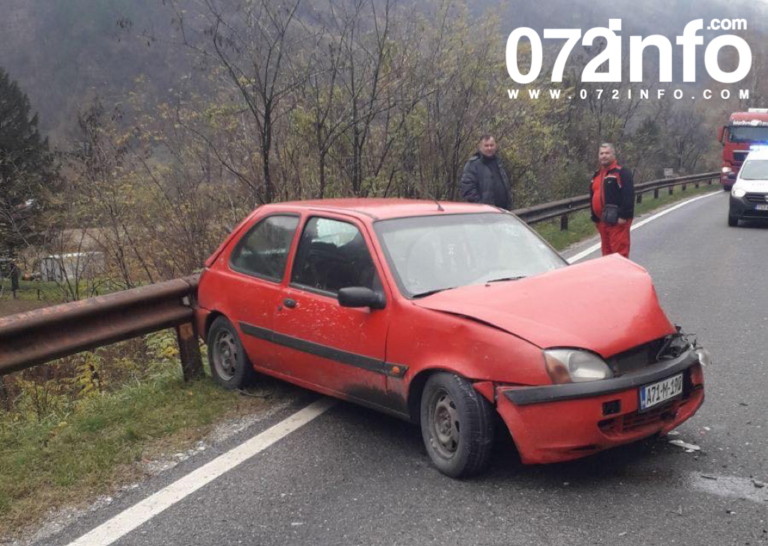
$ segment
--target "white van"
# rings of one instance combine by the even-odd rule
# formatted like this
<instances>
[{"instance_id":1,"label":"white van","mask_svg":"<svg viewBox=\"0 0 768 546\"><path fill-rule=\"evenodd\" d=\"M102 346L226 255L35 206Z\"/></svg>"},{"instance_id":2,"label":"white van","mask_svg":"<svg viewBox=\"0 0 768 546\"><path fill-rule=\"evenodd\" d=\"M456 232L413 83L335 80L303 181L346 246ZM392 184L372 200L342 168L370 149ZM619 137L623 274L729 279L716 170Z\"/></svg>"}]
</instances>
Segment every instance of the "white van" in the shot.
<instances>
[{"instance_id":1,"label":"white van","mask_svg":"<svg viewBox=\"0 0 768 546\"><path fill-rule=\"evenodd\" d=\"M728 218L728 225L732 227L738 226L739 220L758 219L768 220L768 146L750 151L739 172L737 179L731 190Z\"/></svg>"}]
</instances>

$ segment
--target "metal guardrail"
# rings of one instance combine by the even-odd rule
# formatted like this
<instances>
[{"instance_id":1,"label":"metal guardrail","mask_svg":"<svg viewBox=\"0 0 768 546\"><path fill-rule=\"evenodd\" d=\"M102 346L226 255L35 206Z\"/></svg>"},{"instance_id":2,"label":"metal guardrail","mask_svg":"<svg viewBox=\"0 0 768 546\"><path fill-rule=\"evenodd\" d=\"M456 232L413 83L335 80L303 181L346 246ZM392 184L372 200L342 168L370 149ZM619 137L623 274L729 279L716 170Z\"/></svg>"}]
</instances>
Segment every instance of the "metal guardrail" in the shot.
<instances>
[{"instance_id":1,"label":"metal guardrail","mask_svg":"<svg viewBox=\"0 0 768 546\"><path fill-rule=\"evenodd\" d=\"M188 380L204 375L193 317L193 304L200 276L191 276L152 285L0 318L0 376L28 368L60 358L168 328L176 327L184 378ZM561 217L561 229L568 228L568 215L590 207L589 195L584 195L514 211L522 220L532 224ZM643 194L653 190L656 198L660 189L668 188L671 195L673 186L693 184L719 179L720 173L707 173L678 178L659 180L636 185L637 202L641 202Z\"/></svg>"},{"instance_id":2,"label":"metal guardrail","mask_svg":"<svg viewBox=\"0 0 768 546\"><path fill-rule=\"evenodd\" d=\"M579 196L516 210L511 211L529 224L533 224L561 217L561 230L568 230L568 215L581 210L590 209L590 195L584 195ZM693 184L698 188L703 181L711 184L714 179L719 179L721 173L715 172L646 182L635 186L635 191L637 203L641 203L643 194L653 191L655 199L659 197L659 189L669 188L669 194L673 194L673 187L680 185L684 192L688 184Z\"/></svg>"},{"instance_id":3,"label":"metal guardrail","mask_svg":"<svg viewBox=\"0 0 768 546\"><path fill-rule=\"evenodd\" d=\"M0 376L81 352L172 327L176 328L184 377L189 379L203 375L203 368L193 320L192 301L195 297L199 276L192 276L36 310L0 318Z\"/></svg>"}]
</instances>

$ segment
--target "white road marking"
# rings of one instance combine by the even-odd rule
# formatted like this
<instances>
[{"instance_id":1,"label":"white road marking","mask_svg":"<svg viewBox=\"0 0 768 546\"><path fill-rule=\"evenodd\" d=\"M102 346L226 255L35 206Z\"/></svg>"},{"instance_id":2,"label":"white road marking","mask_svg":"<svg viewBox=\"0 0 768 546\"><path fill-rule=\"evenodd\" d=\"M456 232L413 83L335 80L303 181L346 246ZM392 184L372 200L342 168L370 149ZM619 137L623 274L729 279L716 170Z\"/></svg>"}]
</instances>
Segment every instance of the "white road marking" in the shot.
<instances>
[{"instance_id":1,"label":"white road marking","mask_svg":"<svg viewBox=\"0 0 768 546\"><path fill-rule=\"evenodd\" d=\"M716 195L720 195L721 192L714 191L714 192L692 198L688 200L679 203L631 226L630 231L636 230L644 225L678 209L689 204L702 199ZM571 264L576 262L586 257L602 247L599 243L589 247L583 251L578 253L567 260Z\"/></svg>"},{"instance_id":2,"label":"white road marking","mask_svg":"<svg viewBox=\"0 0 768 546\"><path fill-rule=\"evenodd\" d=\"M215 459L122 512L89 532L73 542L68 546L106 546L114 542L173 505L230 470L269 447L278 441L324 413L337 402L331 398L322 398L290 416L284 420Z\"/></svg>"}]
</instances>

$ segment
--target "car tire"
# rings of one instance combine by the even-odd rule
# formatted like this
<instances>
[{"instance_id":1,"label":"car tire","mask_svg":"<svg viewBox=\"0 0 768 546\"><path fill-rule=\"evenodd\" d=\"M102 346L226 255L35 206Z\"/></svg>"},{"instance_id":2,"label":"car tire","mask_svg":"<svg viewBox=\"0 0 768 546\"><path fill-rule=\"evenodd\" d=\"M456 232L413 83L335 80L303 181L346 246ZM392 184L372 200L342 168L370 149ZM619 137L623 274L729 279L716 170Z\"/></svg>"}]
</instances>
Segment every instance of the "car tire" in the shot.
<instances>
[{"instance_id":1,"label":"car tire","mask_svg":"<svg viewBox=\"0 0 768 546\"><path fill-rule=\"evenodd\" d=\"M739 218L737 216L733 216L729 215L728 218L728 226L731 227L738 227L739 222Z\"/></svg>"},{"instance_id":2,"label":"car tire","mask_svg":"<svg viewBox=\"0 0 768 546\"><path fill-rule=\"evenodd\" d=\"M215 319L209 330L207 338L208 357L211 373L215 381L225 389L232 390L243 388L252 383L255 379L256 374L250 361L247 356L235 327L223 315Z\"/></svg>"},{"instance_id":3,"label":"car tire","mask_svg":"<svg viewBox=\"0 0 768 546\"><path fill-rule=\"evenodd\" d=\"M494 442L494 410L490 403L472 387L471 383L455 374L445 373L438 373L431 376L426 382L421 400L420 416L422 435L427 452L435 465L441 473L454 478L468 477L480 473L488 466Z\"/></svg>"},{"instance_id":4,"label":"car tire","mask_svg":"<svg viewBox=\"0 0 768 546\"><path fill-rule=\"evenodd\" d=\"M730 192L732 190L732 186L725 185L724 184L723 189L725 192Z\"/></svg>"}]
</instances>

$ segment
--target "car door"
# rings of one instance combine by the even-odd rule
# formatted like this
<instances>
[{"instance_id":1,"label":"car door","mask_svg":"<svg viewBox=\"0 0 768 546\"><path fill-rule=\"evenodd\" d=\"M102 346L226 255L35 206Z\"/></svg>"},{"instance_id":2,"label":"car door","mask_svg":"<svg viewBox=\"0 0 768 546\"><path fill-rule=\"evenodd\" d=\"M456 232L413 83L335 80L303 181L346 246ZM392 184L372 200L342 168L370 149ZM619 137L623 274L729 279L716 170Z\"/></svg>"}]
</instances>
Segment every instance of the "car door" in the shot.
<instances>
[{"instance_id":1,"label":"car door","mask_svg":"<svg viewBox=\"0 0 768 546\"><path fill-rule=\"evenodd\" d=\"M363 286L385 294L377 264L372 255L364 227L350 220L337 217L313 216L306 220L296 250L289 284L284 291L274 318L275 339L281 346L279 359L283 370L298 382L331 393L337 393L381 407L391 407L384 396L387 374L391 373L391 366L385 362L385 348L390 308L379 309L342 307L337 300L338 289L352 286Z\"/></svg>"},{"instance_id":2,"label":"car door","mask_svg":"<svg viewBox=\"0 0 768 546\"><path fill-rule=\"evenodd\" d=\"M269 341L273 325L273 316L282 292L288 259L300 218L299 214L288 214L280 213L261 218L237 241L228 257L228 266L225 270L228 302L226 306L228 318L238 327L243 345L252 363L257 367L276 368L276 346Z\"/></svg>"}]
</instances>

